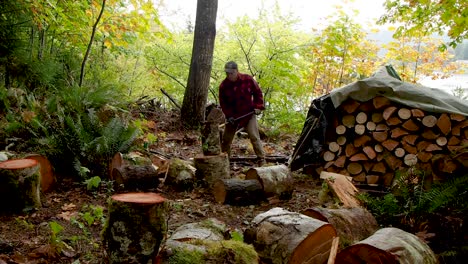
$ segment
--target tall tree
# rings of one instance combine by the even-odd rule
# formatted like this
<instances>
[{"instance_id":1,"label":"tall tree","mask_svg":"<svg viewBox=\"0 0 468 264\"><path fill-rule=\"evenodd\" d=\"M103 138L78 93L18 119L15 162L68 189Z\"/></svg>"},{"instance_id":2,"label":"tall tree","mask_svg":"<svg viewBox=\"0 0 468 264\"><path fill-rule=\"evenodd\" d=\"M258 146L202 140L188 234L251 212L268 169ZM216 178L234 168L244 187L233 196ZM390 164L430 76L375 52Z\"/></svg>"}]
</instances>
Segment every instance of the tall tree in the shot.
<instances>
[{"instance_id":1,"label":"tall tree","mask_svg":"<svg viewBox=\"0 0 468 264\"><path fill-rule=\"evenodd\" d=\"M447 34L453 40L448 44L453 47L468 37L468 21L467 17L468 11L468 5L466 0L435 1L435 0L418 1L412 0L386 0L384 4L387 13L380 18L379 24L400 22L402 24L397 28L396 35L397 37L403 34L415 35L414 33L420 34L422 32L428 36L432 33Z\"/></svg>"},{"instance_id":2,"label":"tall tree","mask_svg":"<svg viewBox=\"0 0 468 264\"><path fill-rule=\"evenodd\" d=\"M208 90L210 79L210 75L212 67L214 45L216 34L216 20L218 0L198 0L197 5L196 20L195 24L194 41L192 52L192 56L187 86L185 91L184 98L181 110L181 120L184 125L191 128L198 126L204 119L205 106L208 94Z\"/></svg>"}]
</instances>

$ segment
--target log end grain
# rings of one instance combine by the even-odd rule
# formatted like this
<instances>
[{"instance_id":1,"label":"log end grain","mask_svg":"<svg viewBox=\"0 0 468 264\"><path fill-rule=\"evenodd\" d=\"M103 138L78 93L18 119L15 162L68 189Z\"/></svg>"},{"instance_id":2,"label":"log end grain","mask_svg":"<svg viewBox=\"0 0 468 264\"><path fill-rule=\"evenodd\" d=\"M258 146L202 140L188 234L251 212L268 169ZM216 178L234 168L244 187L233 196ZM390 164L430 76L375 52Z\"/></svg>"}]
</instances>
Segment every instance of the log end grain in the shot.
<instances>
[{"instance_id":1,"label":"log end grain","mask_svg":"<svg viewBox=\"0 0 468 264\"><path fill-rule=\"evenodd\" d=\"M146 204L157 204L162 203L167 200L165 198L159 194L155 193L140 193L136 192L138 193L126 193L113 195L111 198L116 201L124 202L125 203Z\"/></svg>"}]
</instances>

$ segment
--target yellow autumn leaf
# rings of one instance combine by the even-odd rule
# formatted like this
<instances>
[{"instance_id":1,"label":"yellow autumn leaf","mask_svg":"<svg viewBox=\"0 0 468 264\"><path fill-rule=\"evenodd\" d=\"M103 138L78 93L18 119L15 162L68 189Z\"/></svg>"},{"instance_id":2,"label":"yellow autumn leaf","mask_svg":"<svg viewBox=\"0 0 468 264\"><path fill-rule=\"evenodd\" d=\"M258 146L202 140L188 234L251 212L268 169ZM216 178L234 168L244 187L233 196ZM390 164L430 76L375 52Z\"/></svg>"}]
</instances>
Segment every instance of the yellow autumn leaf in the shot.
<instances>
[{"instance_id":1,"label":"yellow autumn leaf","mask_svg":"<svg viewBox=\"0 0 468 264\"><path fill-rule=\"evenodd\" d=\"M111 48L112 47L112 43L108 40L105 40L104 42L104 46L107 48Z\"/></svg>"}]
</instances>

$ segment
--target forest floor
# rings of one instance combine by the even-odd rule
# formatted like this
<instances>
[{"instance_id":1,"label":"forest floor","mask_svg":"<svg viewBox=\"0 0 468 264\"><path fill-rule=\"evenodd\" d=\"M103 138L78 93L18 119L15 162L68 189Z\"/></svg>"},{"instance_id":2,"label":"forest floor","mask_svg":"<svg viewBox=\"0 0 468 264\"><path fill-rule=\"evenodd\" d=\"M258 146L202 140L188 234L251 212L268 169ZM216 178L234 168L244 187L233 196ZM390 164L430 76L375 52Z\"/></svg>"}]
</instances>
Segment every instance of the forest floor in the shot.
<instances>
[{"instance_id":1,"label":"forest floor","mask_svg":"<svg viewBox=\"0 0 468 264\"><path fill-rule=\"evenodd\" d=\"M14 215L0 215L0 264L45 263L106 263L107 256L102 243L101 232L107 213L107 199L116 192L110 183L103 180L98 190L89 191L82 182L76 182L66 177L60 177L54 189L42 195L42 207L32 211ZM242 233L255 216L274 207L278 207L297 212L318 205L318 193L321 187L321 181L294 172L295 189L290 200L269 200L256 205L242 206L223 205L216 203L212 194L201 188L196 188L192 191L178 192L167 186L161 186L151 191L159 193L169 200L168 235L182 224L201 221L210 218L215 218L225 223L229 229ZM180 126L178 113L163 111L147 119L154 121L154 133L163 139L149 147L169 156L189 160L202 152L197 132L183 130ZM263 138L264 146L267 155L288 157L292 152L297 138L285 135L275 140ZM233 141L232 156L248 156L253 154L249 139L238 137ZM256 164L247 161L230 164L232 177L237 177ZM268 162L265 166L274 165Z\"/></svg>"}]
</instances>

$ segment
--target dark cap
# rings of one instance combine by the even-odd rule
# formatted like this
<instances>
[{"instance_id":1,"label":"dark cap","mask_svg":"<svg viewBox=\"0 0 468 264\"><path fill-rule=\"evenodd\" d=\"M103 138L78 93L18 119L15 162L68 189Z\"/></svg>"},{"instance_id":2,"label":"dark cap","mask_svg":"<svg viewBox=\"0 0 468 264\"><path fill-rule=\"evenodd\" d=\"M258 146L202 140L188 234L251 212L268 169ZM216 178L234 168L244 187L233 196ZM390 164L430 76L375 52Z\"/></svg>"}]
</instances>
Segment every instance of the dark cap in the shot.
<instances>
[{"instance_id":1,"label":"dark cap","mask_svg":"<svg viewBox=\"0 0 468 264\"><path fill-rule=\"evenodd\" d=\"M235 72L233 71L238 69L237 65L234 61L230 61L225 64L225 72L230 73Z\"/></svg>"}]
</instances>

